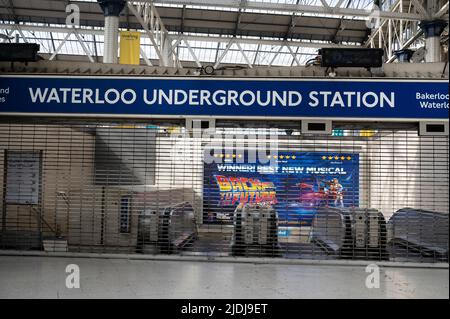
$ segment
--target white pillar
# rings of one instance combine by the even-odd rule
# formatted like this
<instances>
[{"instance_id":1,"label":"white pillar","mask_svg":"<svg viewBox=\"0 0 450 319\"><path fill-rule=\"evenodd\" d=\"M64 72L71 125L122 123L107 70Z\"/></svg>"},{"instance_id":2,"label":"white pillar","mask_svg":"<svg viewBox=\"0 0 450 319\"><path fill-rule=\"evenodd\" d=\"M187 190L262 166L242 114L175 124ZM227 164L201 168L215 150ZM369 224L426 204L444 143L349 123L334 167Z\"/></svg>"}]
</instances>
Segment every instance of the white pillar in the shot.
<instances>
[{"instance_id":1,"label":"white pillar","mask_svg":"<svg viewBox=\"0 0 450 319\"><path fill-rule=\"evenodd\" d=\"M447 24L447 21L441 20L429 20L427 21L422 21L420 26L424 32L426 40L426 54L425 61L433 63L434 62L441 62L442 58L442 50L440 41L442 33ZM433 17L439 10L439 4L443 1L435 0L427 0L423 2L424 6L429 15L429 17Z\"/></svg>"},{"instance_id":2,"label":"white pillar","mask_svg":"<svg viewBox=\"0 0 450 319\"><path fill-rule=\"evenodd\" d=\"M426 39L426 56L425 61L428 62L441 62L441 45L440 41L441 37L439 36L433 36L435 37L430 37Z\"/></svg>"},{"instance_id":3,"label":"white pillar","mask_svg":"<svg viewBox=\"0 0 450 319\"><path fill-rule=\"evenodd\" d=\"M172 44L168 37L167 38L164 34L161 45L161 52L162 58L161 65L165 67L172 67L176 66L175 63L174 58L174 54L172 50Z\"/></svg>"},{"instance_id":4,"label":"white pillar","mask_svg":"<svg viewBox=\"0 0 450 319\"><path fill-rule=\"evenodd\" d=\"M440 41L441 35L444 29L448 23L443 20L433 20L429 21L421 21L420 26L424 32L426 40L426 52L427 50L425 61L430 63L437 62L441 62L441 45Z\"/></svg>"},{"instance_id":5,"label":"white pillar","mask_svg":"<svg viewBox=\"0 0 450 319\"><path fill-rule=\"evenodd\" d=\"M97 0L103 12L105 17L104 36L104 42L103 63L117 63L118 53L118 45L119 21L119 17L121 12L126 4L126 0Z\"/></svg>"},{"instance_id":6,"label":"white pillar","mask_svg":"<svg viewBox=\"0 0 450 319\"><path fill-rule=\"evenodd\" d=\"M115 16L105 16L104 42L104 46L103 63L117 63L118 55L118 44L119 22L119 17Z\"/></svg>"}]
</instances>

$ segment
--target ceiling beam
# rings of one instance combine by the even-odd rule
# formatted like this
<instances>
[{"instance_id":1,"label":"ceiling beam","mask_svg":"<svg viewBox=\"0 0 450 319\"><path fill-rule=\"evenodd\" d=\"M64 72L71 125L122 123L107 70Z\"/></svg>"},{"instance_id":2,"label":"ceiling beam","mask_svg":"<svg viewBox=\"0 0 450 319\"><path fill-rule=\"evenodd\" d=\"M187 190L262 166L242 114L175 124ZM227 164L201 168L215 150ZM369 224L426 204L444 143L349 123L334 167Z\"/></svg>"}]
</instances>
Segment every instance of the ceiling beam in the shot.
<instances>
[{"instance_id":1,"label":"ceiling beam","mask_svg":"<svg viewBox=\"0 0 450 319\"><path fill-rule=\"evenodd\" d=\"M184 5L182 9L182 14L180 28L180 33L182 34L184 33L184 29L186 16L186 5Z\"/></svg>"},{"instance_id":2,"label":"ceiling beam","mask_svg":"<svg viewBox=\"0 0 450 319\"><path fill-rule=\"evenodd\" d=\"M338 27L337 27L332 39L331 42L336 43L337 43L337 41L336 39L338 35L342 28L342 24L345 18L343 17L342 16L339 22ZM347 8L349 7L352 2L352 0L348 0L346 7Z\"/></svg>"},{"instance_id":3,"label":"ceiling beam","mask_svg":"<svg viewBox=\"0 0 450 319\"><path fill-rule=\"evenodd\" d=\"M418 12L424 16L424 18L429 19L433 16L429 14L429 13L423 6L419 1L420 0L410 0L413 5Z\"/></svg>"},{"instance_id":4,"label":"ceiling beam","mask_svg":"<svg viewBox=\"0 0 450 319\"><path fill-rule=\"evenodd\" d=\"M235 42L242 44L265 45L270 45L281 46L287 44L291 47L324 48L325 47L361 47L358 45L345 45L341 44L337 45L332 43L322 42L296 41L273 40L240 37L235 39ZM20 27L22 31L33 31L35 32L40 31L45 32L68 33L74 30L75 28L58 27L42 25L41 26L33 25L27 25L21 24ZM228 43L233 37L193 35L182 35L183 39L190 41L199 41L219 43ZM86 34L103 35L104 31L101 29L96 29L76 28L77 32L81 34ZM0 29L7 30L15 29L20 25L0 23ZM148 36L146 32L141 32L141 37L147 38ZM171 33L172 36L179 36L181 35Z\"/></svg>"},{"instance_id":5,"label":"ceiling beam","mask_svg":"<svg viewBox=\"0 0 450 319\"><path fill-rule=\"evenodd\" d=\"M284 37L284 40L288 40L288 39L292 32L295 27L296 23L295 21L296 15L296 13L294 13L291 15L290 22L289 26ZM297 0L296 3L298 5L300 1L301 0Z\"/></svg>"},{"instance_id":6,"label":"ceiling beam","mask_svg":"<svg viewBox=\"0 0 450 319\"><path fill-rule=\"evenodd\" d=\"M238 12L235 24L233 35L236 36L237 36L239 29L241 21L243 8L241 7L240 7Z\"/></svg>"},{"instance_id":7,"label":"ceiling beam","mask_svg":"<svg viewBox=\"0 0 450 319\"><path fill-rule=\"evenodd\" d=\"M288 15L279 13L267 14L261 14L254 12L248 12L244 4L240 26L236 28L237 12L224 9L198 8L185 7L185 15L183 24L183 6L161 6L157 8L162 20L170 32L209 34L235 35L238 30L237 36L247 36L280 39L284 39L290 26L290 17L292 13ZM14 0L15 7L20 23L26 24L35 23L50 23L55 26L65 24L66 15L62 1L42 0L43 6L30 8L26 3L27 0ZM294 27L287 38L323 41L329 41L334 33L339 19L328 17L316 17L310 16L300 17L300 13L296 13L293 23ZM73 3L79 4L81 12L81 22L83 26L103 27L104 17L100 10L90 2L84 2L74 1ZM364 41L367 27L363 20L350 21L345 31L339 33L338 41L358 43ZM127 20L129 20L129 29L141 29L140 23L131 12L127 16L125 10L120 23L123 28L127 28ZM0 12L5 16L6 7L0 2ZM8 16L5 22L13 22L12 16Z\"/></svg>"},{"instance_id":8,"label":"ceiling beam","mask_svg":"<svg viewBox=\"0 0 450 319\"><path fill-rule=\"evenodd\" d=\"M246 10L264 10L289 13L320 14L325 14L333 16L355 17L366 18L371 14L371 10L351 8L332 7L332 6L327 7L314 5L275 3L255 1L246 1ZM205 7L209 6L239 9L241 4L241 0L215 0L212 4L210 0L139 0L142 2L151 2L157 5L174 5L205 6ZM424 18L422 14L385 11L380 11L379 16L383 19L391 19L413 21L420 21Z\"/></svg>"},{"instance_id":9,"label":"ceiling beam","mask_svg":"<svg viewBox=\"0 0 450 319\"><path fill-rule=\"evenodd\" d=\"M8 4L15 23L18 23L18 18L16 14L15 9L13 2L13 0L8 0Z\"/></svg>"}]
</instances>

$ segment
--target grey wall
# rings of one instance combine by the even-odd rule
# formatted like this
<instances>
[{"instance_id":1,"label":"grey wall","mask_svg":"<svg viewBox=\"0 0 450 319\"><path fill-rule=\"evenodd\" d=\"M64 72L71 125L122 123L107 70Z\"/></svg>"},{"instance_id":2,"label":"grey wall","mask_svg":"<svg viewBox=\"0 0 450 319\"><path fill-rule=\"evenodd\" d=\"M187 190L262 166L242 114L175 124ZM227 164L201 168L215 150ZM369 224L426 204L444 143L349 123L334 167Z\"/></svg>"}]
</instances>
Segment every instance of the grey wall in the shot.
<instances>
[{"instance_id":1,"label":"grey wall","mask_svg":"<svg viewBox=\"0 0 450 319\"><path fill-rule=\"evenodd\" d=\"M136 128L98 128L96 132L95 147L95 184L102 185L116 186L137 185L151 185L155 183L156 137L156 130Z\"/></svg>"}]
</instances>

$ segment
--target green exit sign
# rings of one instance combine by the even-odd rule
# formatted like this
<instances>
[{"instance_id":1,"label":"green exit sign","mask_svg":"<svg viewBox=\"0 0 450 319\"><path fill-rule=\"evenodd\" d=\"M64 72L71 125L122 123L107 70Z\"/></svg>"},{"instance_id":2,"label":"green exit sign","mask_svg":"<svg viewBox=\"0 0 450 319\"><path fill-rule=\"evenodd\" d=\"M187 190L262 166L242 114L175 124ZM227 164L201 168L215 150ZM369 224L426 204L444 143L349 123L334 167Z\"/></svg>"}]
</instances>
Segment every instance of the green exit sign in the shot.
<instances>
[{"instance_id":1,"label":"green exit sign","mask_svg":"<svg viewBox=\"0 0 450 319\"><path fill-rule=\"evenodd\" d=\"M338 129L336 129L332 131L332 136L341 137L345 136L344 135L344 130Z\"/></svg>"}]
</instances>

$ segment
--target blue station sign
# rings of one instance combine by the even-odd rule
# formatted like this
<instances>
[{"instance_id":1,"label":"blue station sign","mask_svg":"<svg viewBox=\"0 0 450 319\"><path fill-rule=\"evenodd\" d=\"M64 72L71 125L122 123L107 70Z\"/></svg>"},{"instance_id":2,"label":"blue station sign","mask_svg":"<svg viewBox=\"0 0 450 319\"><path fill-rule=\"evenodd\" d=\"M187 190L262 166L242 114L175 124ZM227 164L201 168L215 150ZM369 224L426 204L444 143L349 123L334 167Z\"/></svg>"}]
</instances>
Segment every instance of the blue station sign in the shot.
<instances>
[{"instance_id":1,"label":"blue station sign","mask_svg":"<svg viewBox=\"0 0 450 319\"><path fill-rule=\"evenodd\" d=\"M29 115L51 115L150 116L161 117L181 116L185 117L206 116L220 117L297 118L311 117L389 119L449 119L449 92L448 81L430 80L338 79L243 79L209 78L102 77L52 76L0 76L0 114Z\"/></svg>"}]
</instances>

